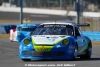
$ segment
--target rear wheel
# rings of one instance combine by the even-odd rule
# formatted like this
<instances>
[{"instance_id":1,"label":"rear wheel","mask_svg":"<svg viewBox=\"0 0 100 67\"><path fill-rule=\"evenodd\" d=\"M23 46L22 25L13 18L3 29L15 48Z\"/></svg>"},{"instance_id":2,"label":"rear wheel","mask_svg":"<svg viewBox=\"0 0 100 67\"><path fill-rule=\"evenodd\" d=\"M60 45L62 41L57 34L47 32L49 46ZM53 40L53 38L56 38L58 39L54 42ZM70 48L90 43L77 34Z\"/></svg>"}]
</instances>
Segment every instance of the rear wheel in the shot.
<instances>
[{"instance_id":1,"label":"rear wheel","mask_svg":"<svg viewBox=\"0 0 100 67\"><path fill-rule=\"evenodd\" d=\"M91 42L89 42L88 47L86 51L86 54L79 57L82 59L90 59L91 58L92 50L92 46Z\"/></svg>"}]
</instances>

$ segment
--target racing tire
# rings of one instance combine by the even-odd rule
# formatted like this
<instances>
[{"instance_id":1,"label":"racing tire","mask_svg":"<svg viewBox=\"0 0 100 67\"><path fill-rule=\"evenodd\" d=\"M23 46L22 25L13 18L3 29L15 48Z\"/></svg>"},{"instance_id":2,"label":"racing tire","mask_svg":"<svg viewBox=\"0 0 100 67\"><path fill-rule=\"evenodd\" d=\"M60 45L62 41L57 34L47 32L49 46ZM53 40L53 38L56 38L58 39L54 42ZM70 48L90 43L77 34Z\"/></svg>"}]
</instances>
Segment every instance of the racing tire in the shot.
<instances>
[{"instance_id":1,"label":"racing tire","mask_svg":"<svg viewBox=\"0 0 100 67\"><path fill-rule=\"evenodd\" d=\"M10 40L10 42L15 42L11 40Z\"/></svg>"},{"instance_id":2,"label":"racing tire","mask_svg":"<svg viewBox=\"0 0 100 67\"><path fill-rule=\"evenodd\" d=\"M22 61L31 61L31 59L22 59Z\"/></svg>"},{"instance_id":3,"label":"racing tire","mask_svg":"<svg viewBox=\"0 0 100 67\"><path fill-rule=\"evenodd\" d=\"M77 57L78 51L78 47L76 43L74 51L74 59L73 59L74 61Z\"/></svg>"},{"instance_id":4,"label":"racing tire","mask_svg":"<svg viewBox=\"0 0 100 67\"><path fill-rule=\"evenodd\" d=\"M92 47L91 40L88 45L88 47L86 51L86 54L79 57L82 59L90 59L91 57L92 51Z\"/></svg>"}]
</instances>

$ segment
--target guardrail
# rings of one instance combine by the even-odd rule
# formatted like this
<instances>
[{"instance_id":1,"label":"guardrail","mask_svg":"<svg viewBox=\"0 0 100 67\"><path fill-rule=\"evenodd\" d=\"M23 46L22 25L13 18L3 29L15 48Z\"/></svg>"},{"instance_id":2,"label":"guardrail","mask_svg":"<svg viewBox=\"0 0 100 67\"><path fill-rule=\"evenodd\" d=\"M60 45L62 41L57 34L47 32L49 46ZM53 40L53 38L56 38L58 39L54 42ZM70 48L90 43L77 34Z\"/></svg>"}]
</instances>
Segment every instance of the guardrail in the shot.
<instances>
[{"instance_id":1,"label":"guardrail","mask_svg":"<svg viewBox=\"0 0 100 67\"><path fill-rule=\"evenodd\" d=\"M85 35L91 39L92 41L96 41L99 42L100 40L100 32L96 32L86 31L82 31L83 35Z\"/></svg>"},{"instance_id":2,"label":"guardrail","mask_svg":"<svg viewBox=\"0 0 100 67\"><path fill-rule=\"evenodd\" d=\"M16 25L0 25L0 34L9 34L10 30L11 29L15 29L16 27Z\"/></svg>"}]
</instances>

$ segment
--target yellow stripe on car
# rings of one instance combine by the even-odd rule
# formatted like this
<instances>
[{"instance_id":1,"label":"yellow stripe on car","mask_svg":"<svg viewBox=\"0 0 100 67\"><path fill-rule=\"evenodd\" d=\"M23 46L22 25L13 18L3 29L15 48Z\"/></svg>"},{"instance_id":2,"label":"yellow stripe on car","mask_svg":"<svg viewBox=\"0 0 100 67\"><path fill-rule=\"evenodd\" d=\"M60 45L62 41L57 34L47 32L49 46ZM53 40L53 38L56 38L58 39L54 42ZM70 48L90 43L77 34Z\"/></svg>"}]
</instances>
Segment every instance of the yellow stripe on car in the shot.
<instances>
[{"instance_id":1,"label":"yellow stripe on car","mask_svg":"<svg viewBox=\"0 0 100 67\"><path fill-rule=\"evenodd\" d=\"M82 53L84 51L88 48L88 45L85 46L85 47L81 49L78 53Z\"/></svg>"},{"instance_id":2,"label":"yellow stripe on car","mask_svg":"<svg viewBox=\"0 0 100 67\"><path fill-rule=\"evenodd\" d=\"M37 51L49 51L55 46L35 46L34 44L34 49Z\"/></svg>"}]
</instances>

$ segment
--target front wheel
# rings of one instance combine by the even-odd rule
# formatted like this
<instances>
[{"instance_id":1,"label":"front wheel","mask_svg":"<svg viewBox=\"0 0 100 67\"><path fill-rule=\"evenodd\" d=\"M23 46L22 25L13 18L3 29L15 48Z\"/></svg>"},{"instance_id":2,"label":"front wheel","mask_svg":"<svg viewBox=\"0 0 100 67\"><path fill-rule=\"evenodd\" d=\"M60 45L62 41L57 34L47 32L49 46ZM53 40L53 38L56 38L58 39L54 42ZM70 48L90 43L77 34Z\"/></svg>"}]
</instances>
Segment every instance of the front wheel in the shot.
<instances>
[{"instance_id":1,"label":"front wheel","mask_svg":"<svg viewBox=\"0 0 100 67\"><path fill-rule=\"evenodd\" d=\"M92 50L92 46L91 42L89 42L88 47L86 51L86 54L79 57L82 59L90 59L91 58Z\"/></svg>"},{"instance_id":2,"label":"front wheel","mask_svg":"<svg viewBox=\"0 0 100 67\"><path fill-rule=\"evenodd\" d=\"M78 47L79 46L75 45L74 54L74 59L78 58L77 57L78 51Z\"/></svg>"}]
</instances>

